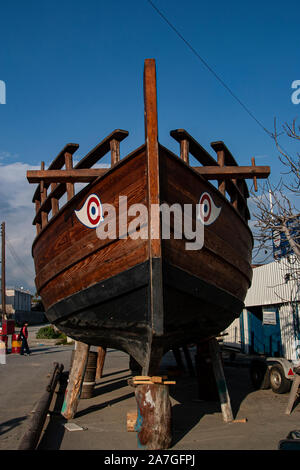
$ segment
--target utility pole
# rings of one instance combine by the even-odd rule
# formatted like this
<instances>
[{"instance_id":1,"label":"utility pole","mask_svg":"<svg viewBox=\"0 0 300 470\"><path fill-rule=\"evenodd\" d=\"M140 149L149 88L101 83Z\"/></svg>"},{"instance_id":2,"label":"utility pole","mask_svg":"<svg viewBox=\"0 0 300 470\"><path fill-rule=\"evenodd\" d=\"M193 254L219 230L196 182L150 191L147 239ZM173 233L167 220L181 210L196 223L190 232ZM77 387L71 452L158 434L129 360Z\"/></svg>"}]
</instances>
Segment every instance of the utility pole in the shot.
<instances>
[{"instance_id":1,"label":"utility pole","mask_svg":"<svg viewBox=\"0 0 300 470\"><path fill-rule=\"evenodd\" d=\"M1 265L1 285L2 311L2 321L7 319L6 318L6 298L5 277L5 222L2 222L1 227L2 248Z\"/></svg>"}]
</instances>

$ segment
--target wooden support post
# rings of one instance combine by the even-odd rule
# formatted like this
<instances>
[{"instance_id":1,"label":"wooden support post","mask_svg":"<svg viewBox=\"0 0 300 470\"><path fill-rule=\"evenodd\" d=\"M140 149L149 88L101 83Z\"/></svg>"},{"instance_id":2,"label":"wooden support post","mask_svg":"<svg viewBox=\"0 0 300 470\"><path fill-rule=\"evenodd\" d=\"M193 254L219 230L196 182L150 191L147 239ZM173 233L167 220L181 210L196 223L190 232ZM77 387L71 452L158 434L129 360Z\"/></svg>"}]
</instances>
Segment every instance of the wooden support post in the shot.
<instances>
[{"instance_id":1,"label":"wooden support post","mask_svg":"<svg viewBox=\"0 0 300 470\"><path fill-rule=\"evenodd\" d=\"M255 192L257 192L257 179L255 176L253 179ZM255 167L255 159L256 158L252 157L251 162L253 167Z\"/></svg>"},{"instance_id":2,"label":"wooden support post","mask_svg":"<svg viewBox=\"0 0 300 470\"><path fill-rule=\"evenodd\" d=\"M56 215L58 213L59 209L58 199L54 197L51 198L51 199L52 217ZM57 187L57 183L51 183L51 191L55 191L53 190Z\"/></svg>"},{"instance_id":3,"label":"wooden support post","mask_svg":"<svg viewBox=\"0 0 300 470\"><path fill-rule=\"evenodd\" d=\"M43 179L40 183L40 193L41 205L46 200L47 196L47 187L46 189ZM48 216L47 212L43 211L42 210L41 216L42 228L43 228L47 225L48 221ZM44 162L41 162L41 170L44 170L45 166Z\"/></svg>"},{"instance_id":4,"label":"wooden support post","mask_svg":"<svg viewBox=\"0 0 300 470\"><path fill-rule=\"evenodd\" d=\"M215 338L209 339L209 347L211 356L212 364L217 386L221 404L221 408L223 416L223 420L226 422L233 422L233 416L231 406L230 399L224 374L222 360L218 342Z\"/></svg>"},{"instance_id":5,"label":"wooden support post","mask_svg":"<svg viewBox=\"0 0 300 470\"><path fill-rule=\"evenodd\" d=\"M147 450L154 450L167 449L170 447L172 439L171 420L171 405L169 397L169 387L166 385L156 383L147 385L149 384L138 385L135 390L135 394L137 405L138 414L135 429L137 431L138 443L139 448Z\"/></svg>"},{"instance_id":6,"label":"wooden support post","mask_svg":"<svg viewBox=\"0 0 300 470\"><path fill-rule=\"evenodd\" d=\"M187 346L182 347L184 354L187 365L187 366L189 373L190 376L193 377L195 376L195 373L192 361L191 359L189 350Z\"/></svg>"},{"instance_id":7,"label":"wooden support post","mask_svg":"<svg viewBox=\"0 0 300 470\"><path fill-rule=\"evenodd\" d=\"M231 203L232 201L233 206L237 211L238 209L238 196L237 191L231 199ZM233 178L232 181L237 188L237 179L235 178Z\"/></svg>"},{"instance_id":8,"label":"wooden support post","mask_svg":"<svg viewBox=\"0 0 300 470\"><path fill-rule=\"evenodd\" d=\"M224 167L225 165L225 155L224 150L221 150L217 152L217 155L218 163L220 167ZM219 191L225 196L226 184L227 183L223 180L224 181L219 181L218 186Z\"/></svg>"},{"instance_id":9,"label":"wooden support post","mask_svg":"<svg viewBox=\"0 0 300 470\"><path fill-rule=\"evenodd\" d=\"M106 355L106 348L100 347L98 347L97 365L96 368L96 380L97 380L101 379L103 371L104 364Z\"/></svg>"},{"instance_id":10,"label":"wooden support post","mask_svg":"<svg viewBox=\"0 0 300 470\"><path fill-rule=\"evenodd\" d=\"M211 401L218 401L219 397L218 391L214 375L210 353L209 347L209 343L207 340L197 344L196 365L196 371L198 387L198 397L200 400Z\"/></svg>"},{"instance_id":11,"label":"wooden support post","mask_svg":"<svg viewBox=\"0 0 300 470\"><path fill-rule=\"evenodd\" d=\"M189 164L189 142L187 139L183 139L180 143L180 156L182 160Z\"/></svg>"},{"instance_id":12,"label":"wooden support post","mask_svg":"<svg viewBox=\"0 0 300 470\"><path fill-rule=\"evenodd\" d=\"M296 375L293 380L292 386L290 391L288 403L285 413L286 414L290 415L292 411L294 404L299 394L300 380L300 375Z\"/></svg>"},{"instance_id":13,"label":"wooden support post","mask_svg":"<svg viewBox=\"0 0 300 470\"><path fill-rule=\"evenodd\" d=\"M65 154L65 166L66 170L71 170L73 167L73 163L72 154L71 154L67 152ZM72 183L66 183L67 193L67 200L69 201L74 195L74 184Z\"/></svg>"},{"instance_id":14,"label":"wooden support post","mask_svg":"<svg viewBox=\"0 0 300 470\"><path fill-rule=\"evenodd\" d=\"M36 199L35 201L35 205L36 213L37 214L40 209L41 204L40 200ZM40 223L36 223L36 228L37 236L41 231L41 225Z\"/></svg>"},{"instance_id":15,"label":"wooden support post","mask_svg":"<svg viewBox=\"0 0 300 470\"><path fill-rule=\"evenodd\" d=\"M118 163L120 160L120 143L118 140L114 139L110 141L111 157L111 167Z\"/></svg>"},{"instance_id":16,"label":"wooden support post","mask_svg":"<svg viewBox=\"0 0 300 470\"><path fill-rule=\"evenodd\" d=\"M69 376L69 381L68 386L66 391L65 400L61 412L63 416L67 419L71 419L75 416L77 409L79 400L87 362L90 346L84 343L76 342L76 348L74 352L74 357L72 367Z\"/></svg>"}]
</instances>

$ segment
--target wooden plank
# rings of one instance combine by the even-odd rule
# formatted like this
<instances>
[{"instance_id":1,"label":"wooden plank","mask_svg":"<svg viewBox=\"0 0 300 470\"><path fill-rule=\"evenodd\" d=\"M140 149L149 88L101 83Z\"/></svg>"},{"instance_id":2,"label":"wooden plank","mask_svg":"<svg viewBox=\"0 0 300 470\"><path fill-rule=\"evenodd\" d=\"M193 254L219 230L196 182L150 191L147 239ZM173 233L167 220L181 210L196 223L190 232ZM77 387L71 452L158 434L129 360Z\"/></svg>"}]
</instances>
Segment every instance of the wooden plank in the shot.
<instances>
[{"instance_id":1,"label":"wooden plank","mask_svg":"<svg viewBox=\"0 0 300 470\"><path fill-rule=\"evenodd\" d=\"M54 197L51 197L51 201L52 217L56 215L59 211L59 206L58 199ZM52 192L56 189L57 185L57 183L51 183L51 192Z\"/></svg>"},{"instance_id":2,"label":"wooden plank","mask_svg":"<svg viewBox=\"0 0 300 470\"><path fill-rule=\"evenodd\" d=\"M257 192L257 177L255 176L253 180L254 184L255 191ZM253 167L255 167L255 159L253 156L251 160L252 166Z\"/></svg>"},{"instance_id":3,"label":"wooden plank","mask_svg":"<svg viewBox=\"0 0 300 470\"><path fill-rule=\"evenodd\" d=\"M154 59L146 59L144 65L144 101L145 133L147 168L148 204L148 244L150 264L150 301L151 323L151 331L150 335L163 335L163 289L162 285L161 246L161 228L159 208L160 200L159 152L158 139L157 96L156 83L156 68ZM143 372L147 374L155 373L159 365L163 352L163 347L149 348L149 354L147 363L144 367ZM159 259L158 263L153 264L155 259ZM154 208L158 209L155 211L151 210ZM151 345L151 339L149 336L149 341Z\"/></svg>"},{"instance_id":4,"label":"wooden plank","mask_svg":"<svg viewBox=\"0 0 300 470\"><path fill-rule=\"evenodd\" d=\"M118 140L114 139L110 141L111 157L111 166L113 166L119 162L120 160L120 143Z\"/></svg>"},{"instance_id":5,"label":"wooden plank","mask_svg":"<svg viewBox=\"0 0 300 470\"><path fill-rule=\"evenodd\" d=\"M217 340L213 338L209 340L209 347L211 356L212 364L217 386L220 399L222 413L224 422L233 422L233 417L230 399L225 378L219 346Z\"/></svg>"},{"instance_id":6,"label":"wooden plank","mask_svg":"<svg viewBox=\"0 0 300 470\"><path fill-rule=\"evenodd\" d=\"M217 141L211 143L211 147L217 152L224 151L225 163L226 167L231 165L236 166L238 165L235 159L223 141ZM247 199L249 197L249 193L247 185L245 181L242 181L240 190L245 198Z\"/></svg>"},{"instance_id":7,"label":"wooden plank","mask_svg":"<svg viewBox=\"0 0 300 470\"><path fill-rule=\"evenodd\" d=\"M74 154L79 147L79 145L74 143L68 143L59 153L56 158L52 161L48 168L49 170L60 169L64 166L65 162L64 158L64 154L67 152L73 154ZM33 203L35 200L40 198L40 188L38 185L35 192L32 201ZM47 186L50 183L46 183Z\"/></svg>"},{"instance_id":8,"label":"wooden plank","mask_svg":"<svg viewBox=\"0 0 300 470\"><path fill-rule=\"evenodd\" d=\"M160 203L159 169L158 135L157 108L156 77L155 63L154 59L149 59L145 61L144 74L144 95L145 117L145 130L146 152L148 172L148 200L149 206ZM150 210L149 220L150 257L161 257L160 232L160 220L159 213L153 215Z\"/></svg>"},{"instance_id":9,"label":"wooden plank","mask_svg":"<svg viewBox=\"0 0 300 470\"><path fill-rule=\"evenodd\" d=\"M80 397L81 390L87 363L90 346L84 343L76 342L76 347L72 366L69 377L69 381L68 386L66 391L65 400L61 412L64 417L68 420L74 418L76 413Z\"/></svg>"},{"instance_id":10,"label":"wooden plank","mask_svg":"<svg viewBox=\"0 0 300 470\"><path fill-rule=\"evenodd\" d=\"M218 163L222 168L222 170L225 165L225 155L223 150L222 150L217 153ZM225 196L226 188L226 184L224 180L224 178L222 178L221 182L220 180L218 186L219 190L223 196ZM211 168L214 169L214 167ZM208 168L207 166L206 168Z\"/></svg>"},{"instance_id":11,"label":"wooden plank","mask_svg":"<svg viewBox=\"0 0 300 470\"><path fill-rule=\"evenodd\" d=\"M40 190L40 197L41 205L44 203L47 198L47 188L45 185L44 181L41 181L39 186ZM43 228L47 225L48 221L48 213L41 209L41 228ZM41 165L41 170L44 170L45 164L42 160Z\"/></svg>"},{"instance_id":12,"label":"wooden plank","mask_svg":"<svg viewBox=\"0 0 300 470\"><path fill-rule=\"evenodd\" d=\"M180 142L180 156L183 161L188 164L189 164L189 141L186 139L185 139Z\"/></svg>"},{"instance_id":13,"label":"wooden plank","mask_svg":"<svg viewBox=\"0 0 300 470\"><path fill-rule=\"evenodd\" d=\"M291 389L289 395L288 404L285 413L286 414L290 415L292 411L294 404L298 395L298 393L300 385L300 375L297 374L294 378L293 380Z\"/></svg>"},{"instance_id":14,"label":"wooden plank","mask_svg":"<svg viewBox=\"0 0 300 470\"><path fill-rule=\"evenodd\" d=\"M251 179L260 178L267 178L270 174L270 166L236 166L238 167L230 166L222 167L218 168L213 166L206 166L204 167L194 167L192 168L207 179L213 179L220 180L236 178L247 178Z\"/></svg>"},{"instance_id":15,"label":"wooden plank","mask_svg":"<svg viewBox=\"0 0 300 470\"><path fill-rule=\"evenodd\" d=\"M101 379L103 371L106 354L106 347L98 347L97 363L96 370L96 380L97 380Z\"/></svg>"},{"instance_id":16,"label":"wooden plank","mask_svg":"<svg viewBox=\"0 0 300 470\"><path fill-rule=\"evenodd\" d=\"M104 156L111 150L110 143L113 140L120 142L126 138L129 134L129 132L124 130L116 129L91 150L84 158L79 161L75 167L77 169L90 168L100 160Z\"/></svg>"},{"instance_id":17,"label":"wooden plank","mask_svg":"<svg viewBox=\"0 0 300 470\"><path fill-rule=\"evenodd\" d=\"M29 183L36 183L42 180L47 183L68 183L91 182L107 173L109 168L100 169L80 169L58 170L27 170L27 179Z\"/></svg>"},{"instance_id":18,"label":"wooden plank","mask_svg":"<svg viewBox=\"0 0 300 470\"><path fill-rule=\"evenodd\" d=\"M120 142L128 136L128 131L117 129L110 134L104 139L96 146L83 158L75 165L74 169L85 169L90 168L96 163L104 156L110 151L110 144L111 140L116 140ZM51 202L50 198L54 197L58 199L66 192L66 183L60 183L55 190L53 194L51 193L42 205L41 210L48 212L51 210ZM41 215L39 211L33 220L33 224L40 222L40 217ZM53 170L52 163L49 167L49 170ZM35 194L33 202L37 199ZM68 153L72 153L69 149Z\"/></svg>"},{"instance_id":19,"label":"wooden plank","mask_svg":"<svg viewBox=\"0 0 300 470\"><path fill-rule=\"evenodd\" d=\"M189 134L183 129L178 129L170 132L170 134L173 138L179 142L185 139L189 141L189 150L192 155L203 165L208 166L219 166L213 157ZM248 186L244 187L244 195L240 190L232 181L228 180L226 182L226 190L232 198L237 198L240 203L245 207L245 216L246 220L250 220L250 213L248 208L246 199L249 195L247 187ZM234 165L233 161L236 162L233 158L227 161L232 161L232 165Z\"/></svg>"},{"instance_id":20,"label":"wooden plank","mask_svg":"<svg viewBox=\"0 0 300 470\"><path fill-rule=\"evenodd\" d=\"M72 154L71 154L67 152L65 154L65 164L66 170L71 170L73 169L73 165ZM74 184L69 182L67 184L66 182L67 195L67 199L68 201L72 199L74 195Z\"/></svg>"},{"instance_id":21,"label":"wooden plank","mask_svg":"<svg viewBox=\"0 0 300 470\"><path fill-rule=\"evenodd\" d=\"M212 156L184 129L178 129L170 131L170 134L176 141L180 143L186 139L189 143L189 151L193 156L197 160L203 165L218 166L218 164Z\"/></svg>"}]
</instances>

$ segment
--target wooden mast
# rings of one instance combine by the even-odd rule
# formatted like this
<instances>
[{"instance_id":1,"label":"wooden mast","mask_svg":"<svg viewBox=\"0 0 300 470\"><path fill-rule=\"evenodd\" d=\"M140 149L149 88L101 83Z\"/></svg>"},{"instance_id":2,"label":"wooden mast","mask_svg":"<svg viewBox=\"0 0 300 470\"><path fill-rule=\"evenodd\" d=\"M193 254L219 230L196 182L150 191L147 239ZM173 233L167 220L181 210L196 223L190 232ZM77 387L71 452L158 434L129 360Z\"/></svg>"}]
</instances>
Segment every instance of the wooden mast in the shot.
<instances>
[{"instance_id":1,"label":"wooden mast","mask_svg":"<svg viewBox=\"0 0 300 470\"><path fill-rule=\"evenodd\" d=\"M145 134L147 167L147 171L149 224L148 235L149 243L148 247L149 251L150 283L150 302L152 331L149 334L149 351L147 361L143 371L144 374L156 373L163 353L161 348L152 346L152 335L159 336L163 334L163 306L161 244L161 231L159 205L160 201L159 164L159 154L158 131L156 78L156 68L154 59L146 59L144 66L144 104Z\"/></svg>"}]
</instances>

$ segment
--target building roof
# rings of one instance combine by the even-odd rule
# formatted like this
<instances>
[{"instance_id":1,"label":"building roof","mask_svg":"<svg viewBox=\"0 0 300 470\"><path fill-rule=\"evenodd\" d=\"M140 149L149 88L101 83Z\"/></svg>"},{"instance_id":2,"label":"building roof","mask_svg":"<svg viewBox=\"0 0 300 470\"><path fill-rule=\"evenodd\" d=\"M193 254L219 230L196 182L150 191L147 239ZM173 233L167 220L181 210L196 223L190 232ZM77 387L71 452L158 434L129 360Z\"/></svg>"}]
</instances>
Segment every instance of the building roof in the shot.
<instances>
[{"instance_id":1,"label":"building roof","mask_svg":"<svg viewBox=\"0 0 300 470\"><path fill-rule=\"evenodd\" d=\"M270 305L281 304L293 301L300 301L300 295L299 277L300 269L300 263L294 258L287 259L283 258L279 261L275 261L271 263L256 267L253 271L253 275L252 284L246 295L245 302L246 307L265 305ZM298 277L295 275L298 270Z\"/></svg>"}]
</instances>

